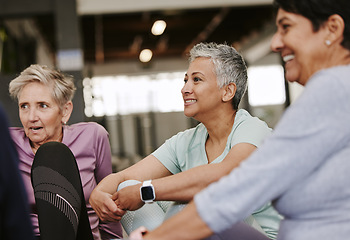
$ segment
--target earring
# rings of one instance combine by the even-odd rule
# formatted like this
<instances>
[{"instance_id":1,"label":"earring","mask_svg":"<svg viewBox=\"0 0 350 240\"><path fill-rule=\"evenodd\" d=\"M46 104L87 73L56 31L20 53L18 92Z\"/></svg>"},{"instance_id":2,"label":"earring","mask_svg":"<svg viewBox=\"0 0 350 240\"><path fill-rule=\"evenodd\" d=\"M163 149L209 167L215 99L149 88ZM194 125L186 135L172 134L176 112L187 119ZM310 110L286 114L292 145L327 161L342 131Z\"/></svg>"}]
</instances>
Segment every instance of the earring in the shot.
<instances>
[{"instance_id":1,"label":"earring","mask_svg":"<svg viewBox=\"0 0 350 240\"><path fill-rule=\"evenodd\" d=\"M64 126L65 124L66 126L67 122L62 122Z\"/></svg>"},{"instance_id":2,"label":"earring","mask_svg":"<svg viewBox=\"0 0 350 240\"><path fill-rule=\"evenodd\" d=\"M331 44L331 41L329 40L325 40L325 44L328 46L332 45Z\"/></svg>"}]
</instances>

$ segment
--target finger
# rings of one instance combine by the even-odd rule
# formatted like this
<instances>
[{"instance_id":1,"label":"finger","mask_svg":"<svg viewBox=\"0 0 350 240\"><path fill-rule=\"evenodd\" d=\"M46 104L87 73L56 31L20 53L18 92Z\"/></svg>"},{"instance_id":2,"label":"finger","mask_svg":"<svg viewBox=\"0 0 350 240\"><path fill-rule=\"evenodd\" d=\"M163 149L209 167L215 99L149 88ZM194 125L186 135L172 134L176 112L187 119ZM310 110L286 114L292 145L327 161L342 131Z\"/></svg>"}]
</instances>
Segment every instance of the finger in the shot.
<instances>
[{"instance_id":1,"label":"finger","mask_svg":"<svg viewBox=\"0 0 350 240\"><path fill-rule=\"evenodd\" d=\"M113 201L117 200L118 192L116 192L111 196L113 197L111 197Z\"/></svg>"},{"instance_id":2,"label":"finger","mask_svg":"<svg viewBox=\"0 0 350 240\"><path fill-rule=\"evenodd\" d=\"M143 226L142 226L138 228L131 233L130 234L129 236L131 240L141 240L143 239L143 235L147 233L147 229Z\"/></svg>"}]
</instances>

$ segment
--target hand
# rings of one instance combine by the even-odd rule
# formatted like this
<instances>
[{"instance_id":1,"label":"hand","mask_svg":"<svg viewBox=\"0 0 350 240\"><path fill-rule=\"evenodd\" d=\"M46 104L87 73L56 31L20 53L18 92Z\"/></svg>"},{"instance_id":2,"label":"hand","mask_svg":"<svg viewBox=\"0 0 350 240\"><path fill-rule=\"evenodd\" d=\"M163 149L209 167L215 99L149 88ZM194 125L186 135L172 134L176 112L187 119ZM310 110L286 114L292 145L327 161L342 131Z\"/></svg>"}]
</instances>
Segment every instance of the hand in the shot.
<instances>
[{"instance_id":1,"label":"hand","mask_svg":"<svg viewBox=\"0 0 350 240\"><path fill-rule=\"evenodd\" d=\"M142 226L138 228L137 229L130 233L129 238L131 240L143 240L143 235L148 232L146 228Z\"/></svg>"},{"instance_id":2,"label":"hand","mask_svg":"<svg viewBox=\"0 0 350 240\"><path fill-rule=\"evenodd\" d=\"M133 211L138 209L142 207L144 204L141 199L140 194L140 190L141 184L137 184L135 185L134 185L123 188L117 192L113 194L112 198L120 209Z\"/></svg>"},{"instance_id":3,"label":"hand","mask_svg":"<svg viewBox=\"0 0 350 240\"><path fill-rule=\"evenodd\" d=\"M107 222L120 221L125 212L123 209L118 208L114 201L112 199L112 195L108 193L99 190L99 189L95 188L91 194L90 197L89 202L101 220Z\"/></svg>"}]
</instances>

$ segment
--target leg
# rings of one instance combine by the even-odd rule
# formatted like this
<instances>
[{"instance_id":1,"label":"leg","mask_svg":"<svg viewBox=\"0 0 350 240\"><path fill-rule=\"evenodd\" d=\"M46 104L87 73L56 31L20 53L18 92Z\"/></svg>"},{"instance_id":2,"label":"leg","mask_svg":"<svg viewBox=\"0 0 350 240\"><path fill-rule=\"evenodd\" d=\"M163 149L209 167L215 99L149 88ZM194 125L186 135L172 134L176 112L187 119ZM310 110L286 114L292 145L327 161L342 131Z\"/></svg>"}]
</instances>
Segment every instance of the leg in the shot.
<instances>
[{"instance_id":1,"label":"leg","mask_svg":"<svg viewBox=\"0 0 350 240\"><path fill-rule=\"evenodd\" d=\"M86 209L86 206L78 167L74 156L68 147L61 143L57 142L49 142L42 145L38 150L34 159L31 172L32 184L33 186L38 214L40 234L42 240L81 240L91 240L93 239Z\"/></svg>"},{"instance_id":2,"label":"leg","mask_svg":"<svg viewBox=\"0 0 350 240\"><path fill-rule=\"evenodd\" d=\"M164 205L158 205L156 201L155 203L150 204L146 204L138 210L134 211L129 211L121 218L121 223L125 231L129 235L133 231L141 226L145 226L147 229L152 230L159 226L163 222L165 213L163 209ZM133 185L140 183L139 181L135 180L128 180L119 184L118 189L119 190L125 187Z\"/></svg>"}]
</instances>

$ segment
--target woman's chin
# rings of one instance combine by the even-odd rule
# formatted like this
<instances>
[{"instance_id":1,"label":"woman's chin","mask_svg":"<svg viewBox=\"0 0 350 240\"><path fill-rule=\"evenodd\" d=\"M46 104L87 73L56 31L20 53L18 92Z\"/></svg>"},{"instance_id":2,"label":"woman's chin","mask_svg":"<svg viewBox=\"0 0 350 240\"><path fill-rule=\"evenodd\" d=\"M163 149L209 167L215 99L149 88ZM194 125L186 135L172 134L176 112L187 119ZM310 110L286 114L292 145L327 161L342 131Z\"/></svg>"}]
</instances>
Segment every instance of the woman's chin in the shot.
<instances>
[{"instance_id":1,"label":"woman's chin","mask_svg":"<svg viewBox=\"0 0 350 240\"><path fill-rule=\"evenodd\" d=\"M185 112L184 111L184 115L187 117L193 117L193 114Z\"/></svg>"},{"instance_id":2,"label":"woman's chin","mask_svg":"<svg viewBox=\"0 0 350 240\"><path fill-rule=\"evenodd\" d=\"M193 113L195 112L185 111L184 110L184 115L189 118L194 118L195 119L196 114Z\"/></svg>"},{"instance_id":3,"label":"woman's chin","mask_svg":"<svg viewBox=\"0 0 350 240\"><path fill-rule=\"evenodd\" d=\"M295 82L299 82L299 77L295 76L295 74L288 74L288 71L285 76L285 77L287 81L292 83Z\"/></svg>"}]
</instances>

